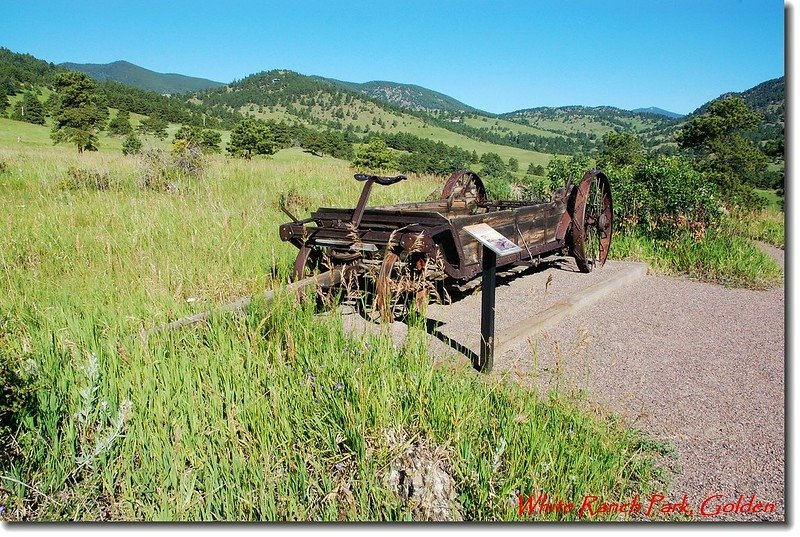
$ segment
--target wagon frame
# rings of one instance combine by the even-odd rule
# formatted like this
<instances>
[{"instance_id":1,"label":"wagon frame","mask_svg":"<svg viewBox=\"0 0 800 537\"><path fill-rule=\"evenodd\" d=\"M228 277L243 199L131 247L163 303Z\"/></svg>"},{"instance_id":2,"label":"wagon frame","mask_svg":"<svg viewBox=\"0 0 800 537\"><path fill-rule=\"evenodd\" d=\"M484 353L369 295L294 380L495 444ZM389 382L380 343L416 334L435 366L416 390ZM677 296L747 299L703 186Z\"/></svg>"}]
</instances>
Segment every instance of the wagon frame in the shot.
<instances>
[{"instance_id":1,"label":"wagon frame","mask_svg":"<svg viewBox=\"0 0 800 537\"><path fill-rule=\"evenodd\" d=\"M436 199L372 207L366 206L373 184L387 186L406 179L403 175L391 177L357 174L354 178L365 183L355 209L319 208L308 218L299 221L287 212L294 221L279 226L280 238L295 245L299 250L294 265L294 275L297 280L324 268L341 268L359 274L370 274L375 282L375 306L385 320L392 317L391 307L412 297L421 308L428 303L432 282L457 284L469 281L482 271L482 249L480 243L464 229L469 224L486 223L519 246L521 251L497 257L497 268L520 263L538 263L541 258L558 253L573 256L580 271L589 272L602 266L607 259L612 235L613 208L609 180L602 171L595 169L587 172L577 185L568 184L554 192L549 202L509 200L488 201L483 182L475 172L461 169L450 176Z\"/></svg>"}]
</instances>

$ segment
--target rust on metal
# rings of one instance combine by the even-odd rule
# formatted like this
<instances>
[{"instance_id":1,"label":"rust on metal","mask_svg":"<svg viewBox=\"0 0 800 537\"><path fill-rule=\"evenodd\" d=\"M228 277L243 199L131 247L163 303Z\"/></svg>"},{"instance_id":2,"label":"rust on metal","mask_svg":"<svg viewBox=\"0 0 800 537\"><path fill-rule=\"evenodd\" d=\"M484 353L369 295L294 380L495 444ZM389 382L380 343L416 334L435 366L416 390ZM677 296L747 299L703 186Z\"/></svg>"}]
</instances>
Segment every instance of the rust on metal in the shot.
<instances>
[{"instance_id":1,"label":"rust on metal","mask_svg":"<svg viewBox=\"0 0 800 537\"><path fill-rule=\"evenodd\" d=\"M602 266L607 258L611 241L613 213L610 185L607 176L600 170L589 170L576 186L569 185L554 192L549 202L529 200L488 200L483 182L474 171L460 170L450 176L437 199L372 207L367 206L373 184L385 186L404 180L406 176L384 177L357 173L356 179L365 183L355 209L319 208L308 218L280 225L280 238L295 245L299 249L294 268L295 278L299 280L325 267L347 268L350 272L373 275L376 283L376 308L384 319L388 318L392 295L403 293L420 306L427 301L432 282L462 284L477 276L482 270L482 250L477 240L464 230L465 226L485 222L521 247L522 251L497 258L497 268L519 263L536 263L543 257L559 253L572 255L581 271L589 272ZM403 278L419 286L413 292L399 282Z\"/></svg>"}]
</instances>

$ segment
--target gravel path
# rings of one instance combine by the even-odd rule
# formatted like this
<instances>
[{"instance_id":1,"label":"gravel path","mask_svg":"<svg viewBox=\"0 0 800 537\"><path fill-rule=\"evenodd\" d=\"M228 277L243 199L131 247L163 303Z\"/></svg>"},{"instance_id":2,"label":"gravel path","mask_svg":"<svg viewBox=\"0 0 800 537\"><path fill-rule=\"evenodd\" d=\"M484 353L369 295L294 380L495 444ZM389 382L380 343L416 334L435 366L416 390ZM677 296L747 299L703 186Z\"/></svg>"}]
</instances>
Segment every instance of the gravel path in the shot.
<instances>
[{"instance_id":1,"label":"gravel path","mask_svg":"<svg viewBox=\"0 0 800 537\"><path fill-rule=\"evenodd\" d=\"M784 317L785 297L783 287L762 291L732 289L671 277L648 275L573 315L532 340L495 359L495 374L511 372L522 382L535 382L541 390L557 385L563 390L585 392L589 402L612 410L656 440L668 442L676 452L665 460L676 473L664 494L669 501L680 502L685 494L698 520L784 520L784 389ZM602 270L588 275L576 274L569 263L506 281L497 288L497 332L545 308L580 288L585 288L625 264L610 261ZM431 306L428 317L443 323L437 328L438 339L431 338L431 353L451 356L460 344L477 353L480 303L479 292L446 307ZM747 501L775 502L774 513L728 514L704 518L698 516L702 500L716 494L724 495L709 502L707 512L721 503ZM353 315L348 322L353 330L374 330ZM391 330L402 339L405 325L394 323ZM782 249L772 253L783 264Z\"/></svg>"},{"instance_id":2,"label":"gravel path","mask_svg":"<svg viewBox=\"0 0 800 537\"><path fill-rule=\"evenodd\" d=\"M514 367L530 374L542 388L559 381L562 388L586 389L590 399L623 415L631 424L676 447L675 470L679 471L667 495L678 502L687 493L690 505L698 505L710 495L721 494L734 503L740 494L777 505L773 515L728 515L713 519L755 519L784 520L784 289L761 292L727 289L713 285L672 278L647 276L545 333L540 341L535 372L532 358L496 364L498 370Z\"/></svg>"}]
</instances>

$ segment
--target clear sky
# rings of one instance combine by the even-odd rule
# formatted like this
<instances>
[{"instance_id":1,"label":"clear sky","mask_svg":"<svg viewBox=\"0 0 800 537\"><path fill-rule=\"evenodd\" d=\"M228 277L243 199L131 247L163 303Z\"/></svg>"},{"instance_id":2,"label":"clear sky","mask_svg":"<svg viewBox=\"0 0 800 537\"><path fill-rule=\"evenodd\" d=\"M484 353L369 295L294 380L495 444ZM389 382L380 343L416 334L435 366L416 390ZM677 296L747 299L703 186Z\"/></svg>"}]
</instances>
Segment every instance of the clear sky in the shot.
<instances>
[{"instance_id":1,"label":"clear sky","mask_svg":"<svg viewBox=\"0 0 800 537\"><path fill-rule=\"evenodd\" d=\"M0 46L53 62L105 63L123 59L158 72L174 72L228 82L259 71L280 68L356 82L380 80L417 84L449 95L475 107L497 113L538 106L609 105L627 109L654 106L685 114L725 92L740 91L784 74L784 2L776 0L512 0L474 1L435 0L223 1L84 1L0 0Z\"/></svg>"}]
</instances>

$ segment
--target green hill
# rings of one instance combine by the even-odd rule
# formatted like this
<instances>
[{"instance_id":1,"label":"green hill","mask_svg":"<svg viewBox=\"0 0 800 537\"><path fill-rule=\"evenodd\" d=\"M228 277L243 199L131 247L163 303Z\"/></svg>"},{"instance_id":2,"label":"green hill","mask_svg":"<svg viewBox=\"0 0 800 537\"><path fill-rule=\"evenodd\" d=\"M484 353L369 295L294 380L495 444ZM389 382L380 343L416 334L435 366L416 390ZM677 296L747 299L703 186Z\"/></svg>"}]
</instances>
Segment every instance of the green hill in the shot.
<instances>
[{"instance_id":1,"label":"green hill","mask_svg":"<svg viewBox=\"0 0 800 537\"><path fill-rule=\"evenodd\" d=\"M737 96L742 98L748 106L764 116L762 123L750 138L758 142L784 137L785 119L785 77L778 77L764 82L742 92L731 92L723 94L720 98ZM705 103L691 114L691 116L700 115L707 110L709 103Z\"/></svg>"},{"instance_id":2,"label":"green hill","mask_svg":"<svg viewBox=\"0 0 800 537\"><path fill-rule=\"evenodd\" d=\"M99 92L109 108L124 109L134 113L150 116L156 115L170 122L200 125L216 128L230 128L242 117L238 114L223 110L215 112L204 108L197 103L180 98L168 97L155 92L138 88L108 78L98 84ZM66 67L52 64L28 54L15 53L5 48L0 48L0 91L14 100L20 97L22 93L29 91L37 95L40 100L44 102L50 93L50 88L56 75L68 70Z\"/></svg>"},{"instance_id":3,"label":"green hill","mask_svg":"<svg viewBox=\"0 0 800 537\"><path fill-rule=\"evenodd\" d=\"M373 81L362 83L347 82L319 77L314 77L319 79L339 85L347 89L363 94L372 98L400 108L416 112L423 112L436 113L440 112L457 113L475 113L488 114L444 94L417 85L383 81Z\"/></svg>"},{"instance_id":4,"label":"green hill","mask_svg":"<svg viewBox=\"0 0 800 537\"><path fill-rule=\"evenodd\" d=\"M425 112L413 112L349 88L346 84L319 77L308 76L287 70L272 70L251 75L222 88L206 90L194 94L194 99L210 109L219 112L236 112L257 118L303 124L321 130L329 129L343 131L352 136L363 137L375 134L407 133L479 153L495 152L507 160L512 157L518 160L521 167L532 162L538 164L547 163L552 152L506 143L497 143L489 139L473 136L471 131L462 131L460 117L441 118Z\"/></svg>"},{"instance_id":5,"label":"green hill","mask_svg":"<svg viewBox=\"0 0 800 537\"><path fill-rule=\"evenodd\" d=\"M139 114L160 116L174 123L186 123L229 130L244 116L305 126L321 131L332 130L344 133L351 142L377 135L405 133L479 153L494 152L506 159L513 157L524 167L528 163L546 163L552 155L595 154L601 147L603 134L623 130L636 133L648 148L673 145L674 133L689 116L673 118L671 113L654 107L630 111L608 106L593 107L577 106L527 108L499 115L485 113L443 94L415 85L381 81L355 83L301 74L288 70L263 71L225 85L212 81L179 75L162 75L122 61L104 65L88 64L64 64L57 66L30 56L0 48L0 85L10 97L32 89L44 100L53 75L68 66L83 69L104 81L99 86L110 108L125 109ZM765 122L750 137L758 141L783 139L785 104L785 83L782 77L762 83L744 92L723 95L739 95L765 116ZM130 84L144 84L143 78L152 82L169 80L192 81L205 87L171 98L158 94L185 91L189 86L158 86L157 91L138 89ZM692 114L703 113L706 103Z\"/></svg>"},{"instance_id":6,"label":"green hill","mask_svg":"<svg viewBox=\"0 0 800 537\"><path fill-rule=\"evenodd\" d=\"M171 73L159 73L125 61L118 61L107 64L91 64L63 63L59 65L66 69L83 72L99 81L111 80L141 89L155 92L161 94L179 94L197 91L209 88L223 86L223 83L200 78Z\"/></svg>"}]
</instances>

